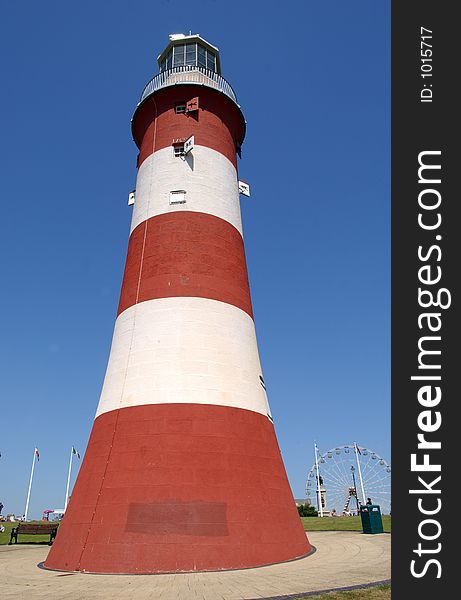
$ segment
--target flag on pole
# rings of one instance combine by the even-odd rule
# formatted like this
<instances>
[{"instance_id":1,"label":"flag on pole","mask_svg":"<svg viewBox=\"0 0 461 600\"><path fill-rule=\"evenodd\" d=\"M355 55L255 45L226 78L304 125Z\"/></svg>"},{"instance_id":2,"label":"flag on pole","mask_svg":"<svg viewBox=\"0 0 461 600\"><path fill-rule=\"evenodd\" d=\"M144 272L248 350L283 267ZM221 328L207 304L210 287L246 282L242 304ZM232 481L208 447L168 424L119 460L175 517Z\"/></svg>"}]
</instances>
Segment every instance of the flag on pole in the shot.
<instances>
[{"instance_id":1,"label":"flag on pole","mask_svg":"<svg viewBox=\"0 0 461 600\"><path fill-rule=\"evenodd\" d=\"M35 448L35 455L37 459L38 462L40 459L40 457L39 452L37 448Z\"/></svg>"},{"instance_id":2,"label":"flag on pole","mask_svg":"<svg viewBox=\"0 0 461 600\"><path fill-rule=\"evenodd\" d=\"M74 446L72 446L72 453L76 455L78 459L79 458L80 460L80 455L78 451L76 450Z\"/></svg>"}]
</instances>

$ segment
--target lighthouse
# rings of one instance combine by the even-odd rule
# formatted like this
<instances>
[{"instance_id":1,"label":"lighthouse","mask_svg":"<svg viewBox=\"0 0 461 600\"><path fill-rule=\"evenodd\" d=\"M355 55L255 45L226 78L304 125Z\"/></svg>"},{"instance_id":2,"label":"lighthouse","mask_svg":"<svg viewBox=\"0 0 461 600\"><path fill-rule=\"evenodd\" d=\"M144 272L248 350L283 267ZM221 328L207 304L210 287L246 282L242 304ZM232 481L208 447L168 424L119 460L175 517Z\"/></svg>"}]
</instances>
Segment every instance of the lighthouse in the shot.
<instances>
[{"instance_id":1,"label":"lighthouse","mask_svg":"<svg viewBox=\"0 0 461 600\"><path fill-rule=\"evenodd\" d=\"M248 194L248 186L238 179L237 160L245 135L246 123L232 87L222 76L219 50L199 35L171 35L168 45L158 58L159 73L146 85L132 119L132 134L138 149L136 189L129 195L133 209L125 269L107 370L88 446L66 513L44 566L50 569L99 573L165 573L247 568L292 560L306 555L311 549L299 519L277 442L258 352L245 256L240 206L240 191Z\"/></svg>"}]
</instances>

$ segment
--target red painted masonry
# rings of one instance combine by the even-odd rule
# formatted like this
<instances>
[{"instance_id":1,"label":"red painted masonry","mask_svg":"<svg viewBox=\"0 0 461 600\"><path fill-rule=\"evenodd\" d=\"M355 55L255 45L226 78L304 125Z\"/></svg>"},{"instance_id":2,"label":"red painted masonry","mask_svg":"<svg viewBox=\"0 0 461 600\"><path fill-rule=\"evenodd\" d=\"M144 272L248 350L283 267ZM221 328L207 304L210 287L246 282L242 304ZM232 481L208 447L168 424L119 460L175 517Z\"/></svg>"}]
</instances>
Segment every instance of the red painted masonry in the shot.
<instances>
[{"instance_id":1,"label":"red painted masonry","mask_svg":"<svg viewBox=\"0 0 461 600\"><path fill-rule=\"evenodd\" d=\"M103 414L96 419L87 450L68 510L45 564L47 568L71 571L88 571L100 573L158 573L176 571L200 571L245 568L290 560L306 554L312 549L303 531L287 479L272 423L264 416L256 412L228 407L191 404L161 404L126 408Z\"/></svg>"},{"instance_id":2,"label":"red painted masonry","mask_svg":"<svg viewBox=\"0 0 461 600\"><path fill-rule=\"evenodd\" d=\"M184 138L194 135L196 144L208 147L221 153L229 159L237 169L236 154L236 145L242 143L245 131L245 124L241 113L235 104L226 96L213 89L188 85L164 88L145 100L138 108L135 113L132 124L133 136L140 149L140 155L138 161L138 168L146 158L156 151L172 145L172 140ZM186 101L195 96L200 98L200 107L198 111L189 115L175 113L175 105Z\"/></svg>"},{"instance_id":3,"label":"red painted masonry","mask_svg":"<svg viewBox=\"0 0 461 600\"><path fill-rule=\"evenodd\" d=\"M174 297L202 297L221 301L237 306L253 317L244 248L242 236L236 228L226 221L210 214L188 211L178 211L163 214L150 218L136 227L130 237L119 306L118 314L136 303L157 298Z\"/></svg>"}]
</instances>

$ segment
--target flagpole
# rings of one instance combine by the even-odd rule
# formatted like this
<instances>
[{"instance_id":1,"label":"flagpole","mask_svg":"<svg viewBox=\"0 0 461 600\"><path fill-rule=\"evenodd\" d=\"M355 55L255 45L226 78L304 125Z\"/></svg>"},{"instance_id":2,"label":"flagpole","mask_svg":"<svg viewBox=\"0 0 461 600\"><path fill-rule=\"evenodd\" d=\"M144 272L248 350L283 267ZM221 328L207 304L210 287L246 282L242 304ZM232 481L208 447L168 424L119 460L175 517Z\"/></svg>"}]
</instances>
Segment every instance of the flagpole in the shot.
<instances>
[{"instance_id":1,"label":"flagpole","mask_svg":"<svg viewBox=\"0 0 461 600\"><path fill-rule=\"evenodd\" d=\"M33 476L34 472L36 453L36 448L34 448L34 451L32 465L29 484L27 497L24 516L24 521L27 521L27 517L29 505Z\"/></svg>"},{"instance_id":2,"label":"flagpole","mask_svg":"<svg viewBox=\"0 0 461 600\"><path fill-rule=\"evenodd\" d=\"M318 458L318 451L316 443L314 443L315 459L316 468L317 476L317 485L318 503L318 507L320 512L320 516L323 517L323 509L321 500L320 481L319 475Z\"/></svg>"},{"instance_id":3,"label":"flagpole","mask_svg":"<svg viewBox=\"0 0 461 600\"><path fill-rule=\"evenodd\" d=\"M66 510L68 502L69 495L69 491L71 472L72 464L73 452L74 448L72 446L71 450L70 457L68 474L66 492L64 507L64 510Z\"/></svg>"},{"instance_id":4,"label":"flagpole","mask_svg":"<svg viewBox=\"0 0 461 600\"><path fill-rule=\"evenodd\" d=\"M364 489L362 474L359 458L358 453L359 455L358 447L356 442L354 442L356 456L357 462L360 481L363 501L362 499L363 504L367 503L366 502L365 490Z\"/></svg>"}]
</instances>

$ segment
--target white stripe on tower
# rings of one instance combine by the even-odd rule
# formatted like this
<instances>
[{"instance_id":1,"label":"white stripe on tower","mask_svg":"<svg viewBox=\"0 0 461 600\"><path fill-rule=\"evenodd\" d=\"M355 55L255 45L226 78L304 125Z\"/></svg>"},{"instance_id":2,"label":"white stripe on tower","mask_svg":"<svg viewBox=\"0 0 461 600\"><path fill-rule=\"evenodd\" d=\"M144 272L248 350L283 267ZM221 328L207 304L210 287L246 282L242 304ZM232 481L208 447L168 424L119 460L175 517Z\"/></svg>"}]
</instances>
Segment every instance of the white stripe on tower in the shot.
<instances>
[{"instance_id":1,"label":"white stripe on tower","mask_svg":"<svg viewBox=\"0 0 461 600\"><path fill-rule=\"evenodd\" d=\"M266 416L270 414L265 391L260 381L261 369L253 320L246 312L229 304L205 298L190 298L176 297L151 300L132 306L120 314L116 322L109 362L99 405L96 416L115 409L147 404L176 403L194 403L236 407L256 411Z\"/></svg>"},{"instance_id":2,"label":"white stripe on tower","mask_svg":"<svg viewBox=\"0 0 461 600\"><path fill-rule=\"evenodd\" d=\"M143 161L138 171L136 190L136 199L133 209L131 232L143 221L159 214L178 211L194 211L214 215L230 223L242 234L242 227L239 200L237 172L231 161L218 151L196 144L192 154L184 160L174 156L172 147L164 148L155 152ZM179 205L170 205L169 194L175 190L186 190L186 203Z\"/></svg>"}]
</instances>

